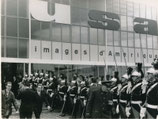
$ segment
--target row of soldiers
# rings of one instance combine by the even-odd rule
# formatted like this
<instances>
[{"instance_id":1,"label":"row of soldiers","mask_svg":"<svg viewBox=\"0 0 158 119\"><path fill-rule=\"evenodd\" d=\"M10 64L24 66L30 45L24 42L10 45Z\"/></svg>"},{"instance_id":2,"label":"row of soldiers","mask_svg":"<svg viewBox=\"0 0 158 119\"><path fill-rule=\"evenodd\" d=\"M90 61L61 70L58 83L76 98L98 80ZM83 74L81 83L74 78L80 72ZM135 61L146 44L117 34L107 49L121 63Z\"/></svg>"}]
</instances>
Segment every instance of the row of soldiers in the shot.
<instances>
[{"instance_id":1,"label":"row of soldiers","mask_svg":"<svg viewBox=\"0 0 158 119\"><path fill-rule=\"evenodd\" d=\"M119 72L115 71L111 79L109 75L107 75L105 80L109 82L108 89L112 96L112 100L111 117L114 118L152 118L156 119L158 115L158 59L154 59L152 66L145 72L143 72L142 63L138 63L135 69L128 67L126 73L119 79ZM43 84L43 90L47 92L50 105L51 105L52 111L57 108L60 109L60 116L65 116L65 114L71 115L74 118L83 118L87 116L86 113L87 109L86 108L88 104L90 92L97 87L102 85L101 80L104 80L102 76L99 82L95 77L86 78L82 76L79 77L75 74L69 83L66 78L63 74L58 78L55 76L50 77L48 74L43 75L43 73L40 74L36 73L28 78L26 75L22 82L28 79L33 89L38 84Z\"/></svg>"}]
</instances>

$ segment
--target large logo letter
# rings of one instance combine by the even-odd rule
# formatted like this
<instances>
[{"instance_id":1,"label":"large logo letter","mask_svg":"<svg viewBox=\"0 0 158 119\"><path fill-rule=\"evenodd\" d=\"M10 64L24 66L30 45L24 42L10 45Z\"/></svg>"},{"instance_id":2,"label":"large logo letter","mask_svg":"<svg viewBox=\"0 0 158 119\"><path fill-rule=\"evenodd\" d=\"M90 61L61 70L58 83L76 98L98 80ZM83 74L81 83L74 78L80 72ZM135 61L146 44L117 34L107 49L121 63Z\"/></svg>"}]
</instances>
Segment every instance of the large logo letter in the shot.
<instances>
[{"instance_id":1,"label":"large logo letter","mask_svg":"<svg viewBox=\"0 0 158 119\"><path fill-rule=\"evenodd\" d=\"M35 20L43 21L47 22L54 21L58 23L62 23L69 24L71 23L70 10L70 6L68 5L66 5L55 3L55 14L53 15L49 15L48 12L48 3L46 1L36 0L31 0L29 1L30 3L30 12L33 18L37 19Z\"/></svg>"},{"instance_id":2,"label":"large logo letter","mask_svg":"<svg viewBox=\"0 0 158 119\"><path fill-rule=\"evenodd\" d=\"M157 27L157 22L155 20L151 20L143 18L135 18L134 21L135 25L134 26L134 31L137 33L147 34L154 35L158 35L157 32L158 34Z\"/></svg>"},{"instance_id":3,"label":"large logo letter","mask_svg":"<svg viewBox=\"0 0 158 119\"><path fill-rule=\"evenodd\" d=\"M89 18L92 20L88 21L88 24L93 28L107 29L110 30L119 30L120 26L119 20L120 20L119 16L117 14L113 13L106 12L94 10L90 10L89 14Z\"/></svg>"}]
</instances>

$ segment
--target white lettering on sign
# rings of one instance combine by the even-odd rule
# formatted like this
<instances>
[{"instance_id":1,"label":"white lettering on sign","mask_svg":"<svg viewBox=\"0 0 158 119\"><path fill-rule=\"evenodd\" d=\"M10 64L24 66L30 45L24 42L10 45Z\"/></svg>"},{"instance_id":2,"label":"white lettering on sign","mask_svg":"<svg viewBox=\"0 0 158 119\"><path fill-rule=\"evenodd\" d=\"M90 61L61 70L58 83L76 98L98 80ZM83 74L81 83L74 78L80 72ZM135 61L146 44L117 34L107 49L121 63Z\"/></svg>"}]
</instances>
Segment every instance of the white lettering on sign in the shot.
<instances>
[{"instance_id":1,"label":"white lettering on sign","mask_svg":"<svg viewBox=\"0 0 158 119\"><path fill-rule=\"evenodd\" d=\"M55 3L55 12L54 12L55 14L54 15L50 15L48 12L48 3L47 1L35 0L31 0L29 1L30 3L30 12L33 18L35 18L37 20L42 21L49 22L53 21L59 23L71 24L70 10L70 6L68 5L61 4Z\"/></svg>"}]
</instances>

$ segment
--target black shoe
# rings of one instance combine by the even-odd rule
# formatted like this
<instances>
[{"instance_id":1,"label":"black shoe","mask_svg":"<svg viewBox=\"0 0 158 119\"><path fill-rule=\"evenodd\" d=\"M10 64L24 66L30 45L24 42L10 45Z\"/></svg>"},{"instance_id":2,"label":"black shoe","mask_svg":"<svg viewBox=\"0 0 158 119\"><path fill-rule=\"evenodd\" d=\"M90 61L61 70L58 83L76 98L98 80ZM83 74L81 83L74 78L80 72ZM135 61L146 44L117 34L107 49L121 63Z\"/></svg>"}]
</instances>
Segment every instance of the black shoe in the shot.
<instances>
[{"instance_id":1,"label":"black shoe","mask_svg":"<svg viewBox=\"0 0 158 119\"><path fill-rule=\"evenodd\" d=\"M65 115L66 114L61 114L58 116L64 117Z\"/></svg>"}]
</instances>

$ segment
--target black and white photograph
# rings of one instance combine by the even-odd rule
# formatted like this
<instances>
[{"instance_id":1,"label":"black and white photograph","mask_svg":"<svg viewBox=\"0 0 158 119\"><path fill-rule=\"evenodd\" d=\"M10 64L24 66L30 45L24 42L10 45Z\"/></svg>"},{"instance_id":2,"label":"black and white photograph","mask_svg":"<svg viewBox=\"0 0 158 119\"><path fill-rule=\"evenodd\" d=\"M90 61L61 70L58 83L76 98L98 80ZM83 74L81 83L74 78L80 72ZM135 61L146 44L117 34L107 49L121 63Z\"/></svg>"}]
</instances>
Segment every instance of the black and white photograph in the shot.
<instances>
[{"instance_id":1,"label":"black and white photograph","mask_svg":"<svg viewBox=\"0 0 158 119\"><path fill-rule=\"evenodd\" d=\"M0 118L5 119L103 119L158 119L158 0L0 0L0 8L1 18L0 23L1 27L0 34L0 42L1 46L0 51L1 59L0 71L1 105Z\"/></svg>"}]
</instances>

